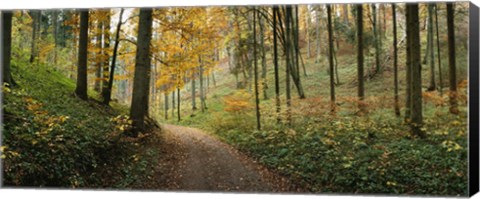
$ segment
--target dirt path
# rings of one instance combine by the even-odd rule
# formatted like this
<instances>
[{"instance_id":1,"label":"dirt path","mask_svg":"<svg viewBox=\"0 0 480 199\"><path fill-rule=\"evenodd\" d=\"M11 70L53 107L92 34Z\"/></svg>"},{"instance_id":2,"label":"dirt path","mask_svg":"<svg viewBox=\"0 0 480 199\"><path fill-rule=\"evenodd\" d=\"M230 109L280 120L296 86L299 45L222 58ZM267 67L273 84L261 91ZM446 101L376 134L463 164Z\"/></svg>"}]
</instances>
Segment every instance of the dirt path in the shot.
<instances>
[{"instance_id":1,"label":"dirt path","mask_svg":"<svg viewBox=\"0 0 480 199\"><path fill-rule=\"evenodd\" d=\"M162 187L168 190L201 191L223 191L246 192L292 192L294 189L286 179L271 172L250 158L240 153L232 147L197 129L172 125L163 125L161 134L162 140L162 150L164 154L161 158L159 167L160 169L159 180L164 182Z\"/></svg>"}]
</instances>

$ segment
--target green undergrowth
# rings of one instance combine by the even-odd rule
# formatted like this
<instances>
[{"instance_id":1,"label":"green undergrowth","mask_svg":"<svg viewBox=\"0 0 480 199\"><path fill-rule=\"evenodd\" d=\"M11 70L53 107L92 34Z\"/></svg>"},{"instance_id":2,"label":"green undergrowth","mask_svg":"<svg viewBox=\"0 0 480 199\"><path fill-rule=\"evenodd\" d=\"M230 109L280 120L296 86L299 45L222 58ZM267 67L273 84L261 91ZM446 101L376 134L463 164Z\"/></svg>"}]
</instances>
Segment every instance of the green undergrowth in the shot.
<instances>
[{"instance_id":1,"label":"green undergrowth","mask_svg":"<svg viewBox=\"0 0 480 199\"><path fill-rule=\"evenodd\" d=\"M313 192L332 193L387 193L394 194L467 195L467 158L466 115L456 116L445 114L441 117L434 117L426 119L424 127L428 135L427 139L412 138L409 134L409 129L403 125L403 119L398 119L393 116L384 115L383 120L379 120L372 117L335 117L313 118L305 120L302 126L298 125L291 128L284 125L267 125L263 130L259 131L252 128L256 123L244 121L255 121L253 116L223 118L221 124L217 123L210 127L219 138L257 159L262 163L284 175L288 176L291 180Z\"/></svg>"},{"instance_id":2,"label":"green undergrowth","mask_svg":"<svg viewBox=\"0 0 480 199\"><path fill-rule=\"evenodd\" d=\"M53 68L42 65L35 65L14 60L12 68L12 72L15 80L18 85L14 87L3 86L3 107L4 117L2 135L3 182L5 186L86 187L96 188L101 187L117 188L126 187L134 183L148 170L144 159L149 153L138 155L142 150L141 139L133 140L125 140L122 131L128 123L124 116L127 110L124 106L117 104L112 105L115 109L101 105L95 98L90 98L88 102L81 100L74 96L75 82L65 77ZM89 90L89 96L99 96L94 92Z\"/></svg>"}]
</instances>

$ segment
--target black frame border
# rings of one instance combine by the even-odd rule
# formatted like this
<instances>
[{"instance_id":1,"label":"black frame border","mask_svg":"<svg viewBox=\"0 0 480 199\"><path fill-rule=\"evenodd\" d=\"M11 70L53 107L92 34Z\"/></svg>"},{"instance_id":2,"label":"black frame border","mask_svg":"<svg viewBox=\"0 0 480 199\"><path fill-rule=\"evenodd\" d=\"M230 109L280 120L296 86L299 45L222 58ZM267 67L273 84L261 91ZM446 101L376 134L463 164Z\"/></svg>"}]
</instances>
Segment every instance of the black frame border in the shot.
<instances>
[{"instance_id":1,"label":"black frame border","mask_svg":"<svg viewBox=\"0 0 480 199\"><path fill-rule=\"evenodd\" d=\"M479 7L470 2L469 11L469 146L469 189L468 193L470 197L476 194L479 190L479 18Z\"/></svg>"}]
</instances>

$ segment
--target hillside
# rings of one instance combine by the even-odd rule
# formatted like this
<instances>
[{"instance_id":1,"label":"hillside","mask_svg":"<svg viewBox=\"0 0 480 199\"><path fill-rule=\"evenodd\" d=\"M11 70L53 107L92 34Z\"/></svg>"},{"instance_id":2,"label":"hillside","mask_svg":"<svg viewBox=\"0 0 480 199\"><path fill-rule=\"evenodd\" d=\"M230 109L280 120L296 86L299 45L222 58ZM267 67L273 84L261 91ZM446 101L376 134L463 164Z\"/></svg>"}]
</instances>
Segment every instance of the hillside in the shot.
<instances>
[{"instance_id":1,"label":"hillside","mask_svg":"<svg viewBox=\"0 0 480 199\"><path fill-rule=\"evenodd\" d=\"M142 177L146 177L143 153L134 162L132 156L143 151L141 144L147 142L147 139L133 139L127 140L123 138L121 129L129 125L125 117L126 107L117 104L112 108L101 105L93 97L87 102L73 96L75 83L70 79L62 75L50 66L28 64L24 62L13 62L12 73L18 85L12 88L4 85L4 95L3 108L4 118L2 151L4 155L3 159L4 185L9 186L88 187L107 187L116 188L127 187ZM96 96L95 92L89 92L90 96Z\"/></svg>"}]
</instances>

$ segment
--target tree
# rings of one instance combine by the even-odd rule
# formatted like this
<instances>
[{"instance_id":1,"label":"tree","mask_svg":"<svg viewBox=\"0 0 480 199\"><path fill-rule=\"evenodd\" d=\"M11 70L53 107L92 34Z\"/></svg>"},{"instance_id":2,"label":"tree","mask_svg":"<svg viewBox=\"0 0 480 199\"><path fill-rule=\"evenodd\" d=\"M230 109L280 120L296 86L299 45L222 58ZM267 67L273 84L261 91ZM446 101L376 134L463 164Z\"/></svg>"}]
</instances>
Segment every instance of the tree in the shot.
<instances>
[{"instance_id":1,"label":"tree","mask_svg":"<svg viewBox=\"0 0 480 199\"><path fill-rule=\"evenodd\" d=\"M260 36L260 46L261 58L262 70L261 74L262 82L263 98L266 100L268 99L267 92L268 85L266 75L267 77L267 63L265 46L264 25L264 21L261 16L259 10L258 13L258 24L260 31L259 38Z\"/></svg>"},{"instance_id":2,"label":"tree","mask_svg":"<svg viewBox=\"0 0 480 199\"><path fill-rule=\"evenodd\" d=\"M320 38L321 40L320 31L320 10L321 6L317 7L317 10L315 10L315 15L316 33L316 54L315 63L319 63L320 62L321 46L320 48L321 43Z\"/></svg>"},{"instance_id":3,"label":"tree","mask_svg":"<svg viewBox=\"0 0 480 199\"><path fill-rule=\"evenodd\" d=\"M447 2L447 22L448 44L448 48L449 56L448 54L449 66L449 84L450 92L449 96L450 100L450 112L453 114L457 114L459 113L457 101L457 94L456 69L455 46L455 37L454 16L454 12L453 3L449 2L448 4Z\"/></svg>"},{"instance_id":4,"label":"tree","mask_svg":"<svg viewBox=\"0 0 480 199\"><path fill-rule=\"evenodd\" d=\"M37 38L37 34L38 30L41 11L32 10L31 12L30 10L30 15L32 18L32 37L31 46L30 63L33 63L35 59L37 56L36 46Z\"/></svg>"},{"instance_id":5,"label":"tree","mask_svg":"<svg viewBox=\"0 0 480 199\"><path fill-rule=\"evenodd\" d=\"M357 25L357 65L358 87L358 97L360 101L364 101L364 56L363 52L364 48L363 43L363 8L361 4L356 5ZM364 107L362 103L359 103L359 106L360 112L363 112Z\"/></svg>"},{"instance_id":6,"label":"tree","mask_svg":"<svg viewBox=\"0 0 480 199\"><path fill-rule=\"evenodd\" d=\"M438 62L439 80L439 87L440 95L443 95L443 80L441 62L440 46L439 37L438 19L438 8L436 4L435 6L435 15L436 33L437 53Z\"/></svg>"},{"instance_id":7,"label":"tree","mask_svg":"<svg viewBox=\"0 0 480 199\"><path fill-rule=\"evenodd\" d=\"M380 51L378 30L377 19L377 11L376 4L372 4L371 6L372 12L372 24L374 37L375 53L375 73L379 73L380 71Z\"/></svg>"},{"instance_id":8,"label":"tree","mask_svg":"<svg viewBox=\"0 0 480 199\"><path fill-rule=\"evenodd\" d=\"M276 104L277 118L277 122L280 122L281 120L279 115L281 110L280 107L280 94L279 79L278 60L278 52L277 39L278 35L277 32L277 22L278 8L277 6L273 6L273 39L274 55L273 60L274 58L274 67L275 83L275 87L276 101L275 99Z\"/></svg>"},{"instance_id":9,"label":"tree","mask_svg":"<svg viewBox=\"0 0 480 199\"><path fill-rule=\"evenodd\" d=\"M95 73L94 90L98 92L101 92L102 84L101 86L102 80L101 82L102 74L102 68L104 63L102 59L103 53L102 44L103 29L103 25L102 21L98 19L100 17L101 11L97 10L93 13L95 13L95 17L98 18L95 21L96 24L95 29L95 48L100 51L99 53L95 53Z\"/></svg>"},{"instance_id":10,"label":"tree","mask_svg":"<svg viewBox=\"0 0 480 199\"><path fill-rule=\"evenodd\" d=\"M168 120L168 114L169 104L168 100L169 96L168 98L168 93L165 92L164 95L164 116L165 120Z\"/></svg>"},{"instance_id":11,"label":"tree","mask_svg":"<svg viewBox=\"0 0 480 199\"><path fill-rule=\"evenodd\" d=\"M305 36L307 43L307 58L311 58L311 50L310 33L311 15L310 7L308 6L309 5L305 6L306 13L305 14L306 18L305 27Z\"/></svg>"},{"instance_id":12,"label":"tree","mask_svg":"<svg viewBox=\"0 0 480 199\"><path fill-rule=\"evenodd\" d=\"M257 11L255 7L253 9L253 36L254 34L253 41L254 39L253 45L253 49L254 59L253 57L254 63L254 82L255 92L256 112L257 126L257 130L260 130L261 128L260 113L259 100L258 81L258 74L257 53L256 49L257 43L256 27L257 23L256 21L257 17Z\"/></svg>"},{"instance_id":13,"label":"tree","mask_svg":"<svg viewBox=\"0 0 480 199\"><path fill-rule=\"evenodd\" d=\"M293 68L292 56L293 58L292 49L292 42L290 32L291 34L291 21L290 23L291 18L291 14L292 14L290 6L285 6L284 8L285 22L284 27L285 25L284 36L284 51L286 58L285 57L286 67L286 100L286 115L287 124L291 126L291 99L290 80L290 75L292 66ZM277 14L279 14L278 11ZM281 17L278 18L281 19Z\"/></svg>"},{"instance_id":14,"label":"tree","mask_svg":"<svg viewBox=\"0 0 480 199\"><path fill-rule=\"evenodd\" d=\"M52 14L53 28L52 33L53 31L54 45L54 63L56 66L57 62L57 51L58 39L57 41L58 33L58 19L59 11L55 10L54 10Z\"/></svg>"},{"instance_id":15,"label":"tree","mask_svg":"<svg viewBox=\"0 0 480 199\"><path fill-rule=\"evenodd\" d=\"M329 49L329 60L330 72L329 70L330 76L330 91L331 109L331 113L335 112L335 94L334 69L333 52L334 54L333 43L333 32L332 28L331 9L331 5L327 5L327 17L328 23L327 21L328 29Z\"/></svg>"},{"instance_id":16,"label":"tree","mask_svg":"<svg viewBox=\"0 0 480 199\"><path fill-rule=\"evenodd\" d=\"M132 96L132 100L130 112L130 117L133 122L132 136L137 137L139 131L145 130L144 120L146 115L146 110L149 109L144 107L147 106L148 107L149 88L150 78L149 78L151 66L150 65L150 44L152 32L152 8L141 8L139 16L139 22L137 38L137 47L135 61L135 69L133 91Z\"/></svg>"},{"instance_id":17,"label":"tree","mask_svg":"<svg viewBox=\"0 0 480 199\"><path fill-rule=\"evenodd\" d=\"M79 37L78 58L77 75L76 88L75 92L78 97L84 100L88 100L87 91L87 66L88 34L89 12L88 10L81 10L80 13L80 32Z\"/></svg>"},{"instance_id":18,"label":"tree","mask_svg":"<svg viewBox=\"0 0 480 199\"><path fill-rule=\"evenodd\" d=\"M200 104L202 114L204 112L206 108L205 104L204 87L204 77L203 79L204 73L204 69L203 64L201 58L201 56L198 57L200 57L199 60L200 65L199 67L200 85L199 90L200 88Z\"/></svg>"},{"instance_id":19,"label":"tree","mask_svg":"<svg viewBox=\"0 0 480 199\"><path fill-rule=\"evenodd\" d=\"M195 74L195 67L192 71L191 87L192 95L191 93L192 103L192 109L193 111L197 110L196 103L196 91Z\"/></svg>"},{"instance_id":20,"label":"tree","mask_svg":"<svg viewBox=\"0 0 480 199\"><path fill-rule=\"evenodd\" d=\"M3 30L1 34L2 36L2 44L3 48L2 53L2 58L3 82L9 84L9 86L15 86L16 84L11 74L11 69L10 71L11 63L11 44L12 40L11 36L12 22L12 11L2 11L2 18L1 16L2 22L2 28Z\"/></svg>"},{"instance_id":21,"label":"tree","mask_svg":"<svg viewBox=\"0 0 480 199\"><path fill-rule=\"evenodd\" d=\"M421 77L420 36L419 20L418 11L418 4L416 3L414 4L407 4L406 18L407 24L406 28L408 36L407 37L409 48L407 48L407 53L410 59L407 66L410 70L410 78L410 82L408 82L410 89L410 96L409 96L411 104L410 105L410 111L411 111L409 124L410 124L412 136L418 136L422 138L426 137L425 133L422 129L423 122L422 107L422 100Z\"/></svg>"},{"instance_id":22,"label":"tree","mask_svg":"<svg viewBox=\"0 0 480 199\"><path fill-rule=\"evenodd\" d=\"M117 27L115 37L115 42L112 56L112 60L110 69L110 73L108 79L108 85L105 86L105 83L102 91L103 99L103 104L108 105L111 99L111 94L113 86L113 83L115 71L116 61L117 55L120 39L120 34L122 22L122 18L124 10L123 7L120 11L119 18L119 22L118 20ZM107 35L104 36L107 37ZM108 68L108 63L107 66ZM105 69L104 72L105 74Z\"/></svg>"},{"instance_id":23,"label":"tree","mask_svg":"<svg viewBox=\"0 0 480 199\"><path fill-rule=\"evenodd\" d=\"M396 14L396 7L395 3L392 3L392 12L393 32L393 38L394 58L394 107L395 113L397 116L401 116L400 115L399 99L398 88L398 55L397 50L398 52L397 43L397 33Z\"/></svg>"},{"instance_id":24,"label":"tree","mask_svg":"<svg viewBox=\"0 0 480 199\"><path fill-rule=\"evenodd\" d=\"M181 121L181 117L180 108L181 110L180 103L180 87L177 87L177 117L178 121Z\"/></svg>"},{"instance_id":25,"label":"tree","mask_svg":"<svg viewBox=\"0 0 480 199\"><path fill-rule=\"evenodd\" d=\"M434 58L433 41L433 11L434 5L435 4L432 3L428 4L428 23L427 46L428 44L430 50L428 51L429 55L429 59L428 59L430 66L430 84L427 90L432 91L436 90L435 71L435 62Z\"/></svg>"},{"instance_id":26,"label":"tree","mask_svg":"<svg viewBox=\"0 0 480 199\"><path fill-rule=\"evenodd\" d=\"M298 58L300 53L299 53L297 45L298 42L295 42L295 36L299 35L295 33L297 28L293 17L293 12L291 6L287 6L286 10L285 19L285 26L287 27L285 32L286 36L285 35L286 39L285 42L288 43L290 42L289 47L285 49L290 53L292 54L290 58L291 64L287 65L289 67L289 74L292 78L294 84L297 89L298 94L300 99L304 99L305 95L301 81L300 76L298 64Z\"/></svg>"},{"instance_id":27,"label":"tree","mask_svg":"<svg viewBox=\"0 0 480 199\"><path fill-rule=\"evenodd\" d=\"M105 100L106 96L111 88L109 84L109 72L110 64L109 66L110 60L110 32L111 14L109 9L108 9L104 11L106 16L104 17L106 17L105 21L101 22L103 23L103 45L102 49L103 55L102 54L103 62L102 77L103 81L102 86L102 96L105 103ZM121 17L123 14L123 9L120 10L119 24L121 25ZM117 28L120 29L118 26L117 24ZM118 49L118 44L117 46L117 51ZM115 58L116 60L116 56L115 54Z\"/></svg>"}]
</instances>

